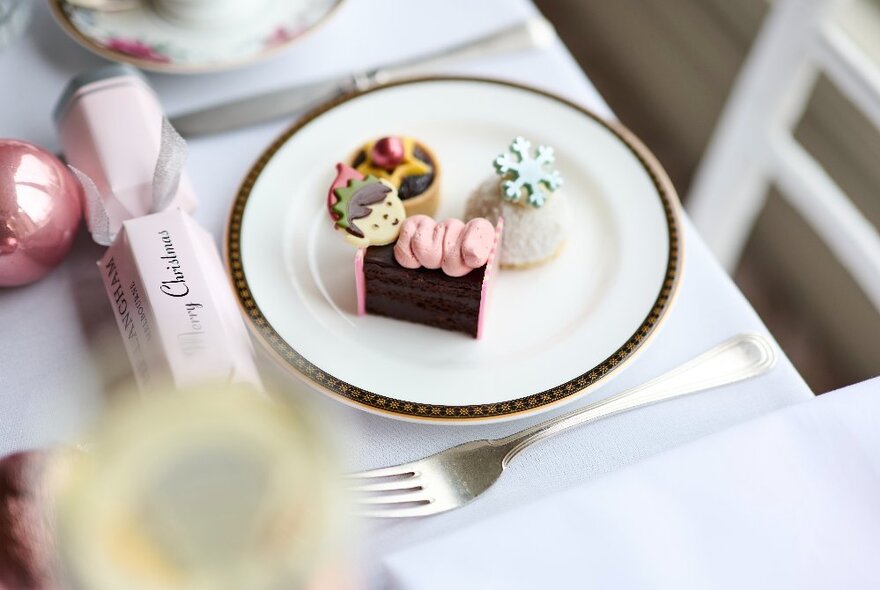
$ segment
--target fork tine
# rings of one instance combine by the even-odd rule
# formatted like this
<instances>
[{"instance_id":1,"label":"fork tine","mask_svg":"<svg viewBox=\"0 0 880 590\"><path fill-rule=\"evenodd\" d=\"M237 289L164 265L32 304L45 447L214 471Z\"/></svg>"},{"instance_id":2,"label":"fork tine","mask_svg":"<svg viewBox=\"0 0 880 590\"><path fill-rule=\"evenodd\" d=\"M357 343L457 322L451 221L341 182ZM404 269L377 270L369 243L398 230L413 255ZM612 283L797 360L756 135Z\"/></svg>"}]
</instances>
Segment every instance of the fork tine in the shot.
<instances>
[{"instance_id":1,"label":"fork tine","mask_svg":"<svg viewBox=\"0 0 880 590\"><path fill-rule=\"evenodd\" d=\"M359 479L385 477L408 475L418 475L418 471L414 469L412 464L399 465L380 468L349 474L346 477L350 479Z\"/></svg>"},{"instance_id":2,"label":"fork tine","mask_svg":"<svg viewBox=\"0 0 880 590\"><path fill-rule=\"evenodd\" d=\"M409 489L420 488L420 477L414 475L401 479L397 479L390 481L382 481L374 483L353 483L348 486L348 490L354 492L371 492L407 490Z\"/></svg>"},{"instance_id":3,"label":"fork tine","mask_svg":"<svg viewBox=\"0 0 880 590\"><path fill-rule=\"evenodd\" d=\"M355 500L357 504L374 505L385 505L418 502L430 502L433 500L420 488L396 494L384 494L372 496L359 497Z\"/></svg>"},{"instance_id":4,"label":"fork tine","mask_svg":"<svg viewBox=\"0 0 880 590\"><path fill-rule=\"evenodd\" d=\"M401 518L427 516L447 511L449 507L442 507L436 503L428 503L420 505L401 508L377 509L373 510L367 509L357 511L355 515L365 518Z\"/></svg>"}]
</instances>

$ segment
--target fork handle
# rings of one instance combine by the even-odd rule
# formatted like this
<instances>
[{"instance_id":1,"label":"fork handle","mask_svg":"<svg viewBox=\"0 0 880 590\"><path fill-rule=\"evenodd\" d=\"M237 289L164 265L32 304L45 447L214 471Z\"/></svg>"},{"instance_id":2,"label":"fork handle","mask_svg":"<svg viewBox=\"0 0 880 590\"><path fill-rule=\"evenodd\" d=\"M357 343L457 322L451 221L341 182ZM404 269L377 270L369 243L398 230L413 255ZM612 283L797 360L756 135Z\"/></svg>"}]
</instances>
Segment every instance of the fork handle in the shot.
<instances>
[{"instance_id":1,"label":"fork handle","mask_svg":"<svg viewBox=\"0 0 880 590\"><path fill-rule=\"evenodd\" d=\"M535 443L580 425L592 422L605 417L720 386L735 383L766 372L774 365L776 359L773 347L765 337L755 334L743 334L733 337L684 364L650 381L579 409L546 421L506 437L492 441L496 446L510 446L503 462L505 466L518 454Z\"/></svg>"}]
</instances>

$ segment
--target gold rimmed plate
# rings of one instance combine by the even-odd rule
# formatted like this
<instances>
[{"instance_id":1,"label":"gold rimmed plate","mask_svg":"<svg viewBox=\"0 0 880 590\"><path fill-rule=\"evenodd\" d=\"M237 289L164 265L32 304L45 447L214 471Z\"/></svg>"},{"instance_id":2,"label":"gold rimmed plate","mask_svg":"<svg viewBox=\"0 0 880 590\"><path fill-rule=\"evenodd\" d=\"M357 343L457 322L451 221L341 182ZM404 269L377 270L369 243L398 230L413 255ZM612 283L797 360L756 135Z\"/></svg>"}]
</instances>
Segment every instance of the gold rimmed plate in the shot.
<instances>
[{"instance_id":1,"label":"gold rimmed plate","mask_svg":"<svg viewBox=\"0 0 880 590\"><path fill-rule=\"evenodd\" d=\"M615 375L640 352L668 313L683 269L678 200L664 171L645 147L620 125L604 121L581 106L538 90L501 81L470 78L427 78L391 84L341 98L307 115L271 145L248 173L231 210L225 245L230 278L256 339L290 372L322 392L360 408L402 419L456 423L505 420L537 412L580 397ZM556 167L564 174L570 224L564 250L548 264L527 270L503 270L497 278L482 339L382 317L356 316L353 251L333 229L326 210L326 191L334 177L334 164L370 138L389 134L411 135L430 145L443 166L442 200L438 218L462 217L467 196L493 172L491 162L518 134L556 148Z\"/></svg>"}]
</instances>

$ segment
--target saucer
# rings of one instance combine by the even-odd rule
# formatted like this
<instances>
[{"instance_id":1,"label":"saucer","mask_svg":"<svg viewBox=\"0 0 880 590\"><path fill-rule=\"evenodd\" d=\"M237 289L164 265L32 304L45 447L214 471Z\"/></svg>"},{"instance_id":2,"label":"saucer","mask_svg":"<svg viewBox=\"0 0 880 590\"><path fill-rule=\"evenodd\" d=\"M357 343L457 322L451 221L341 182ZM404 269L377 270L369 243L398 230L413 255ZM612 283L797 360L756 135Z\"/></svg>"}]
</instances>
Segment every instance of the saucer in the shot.
<instances>
[{"instance_id":1,"label":"saucer","mask_svg":"<svg viewBox=\"0 0 880 590\"><path fill-rule=\"evenodd\" d=\"M331 15L344 0L271 0L265 8L255 12L250 18L217 28L202 28L182 25L163 18L148 0L128 10L104 11L86 8L64 0L50 0L54 16L69 35L86 48L108 59L129 63L146 70L168 73L197 73L235 68L263 59L292 44Z\"/></svg>"}]
</instances>

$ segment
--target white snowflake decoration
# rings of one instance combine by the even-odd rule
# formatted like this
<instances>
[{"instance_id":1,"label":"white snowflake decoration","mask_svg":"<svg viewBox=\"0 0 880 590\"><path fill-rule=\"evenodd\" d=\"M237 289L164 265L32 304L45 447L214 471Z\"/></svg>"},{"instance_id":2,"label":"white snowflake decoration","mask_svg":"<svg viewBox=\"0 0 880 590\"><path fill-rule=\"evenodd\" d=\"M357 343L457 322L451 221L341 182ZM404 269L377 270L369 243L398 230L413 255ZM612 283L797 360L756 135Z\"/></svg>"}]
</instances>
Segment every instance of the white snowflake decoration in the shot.
<instances>
[{"instance_id":1,"label":"white snowflake decoration","mask_svg":"<svg viewBox=\"0 0 880 590\"><path fill-rule=\"evenodd\" d=\"M512 202L519 202L525 192L528 204L538 208L544 205L548 195L563 185L563 178L557 170L546 170L545 167L553 163L555 159L553 147L540 145L533 156L531 152L531 143L523 137L515 137L508 152L497 156L493 163L497 173L504 179L501 185L503 198Z\"/></svg>"}]
</instances>

